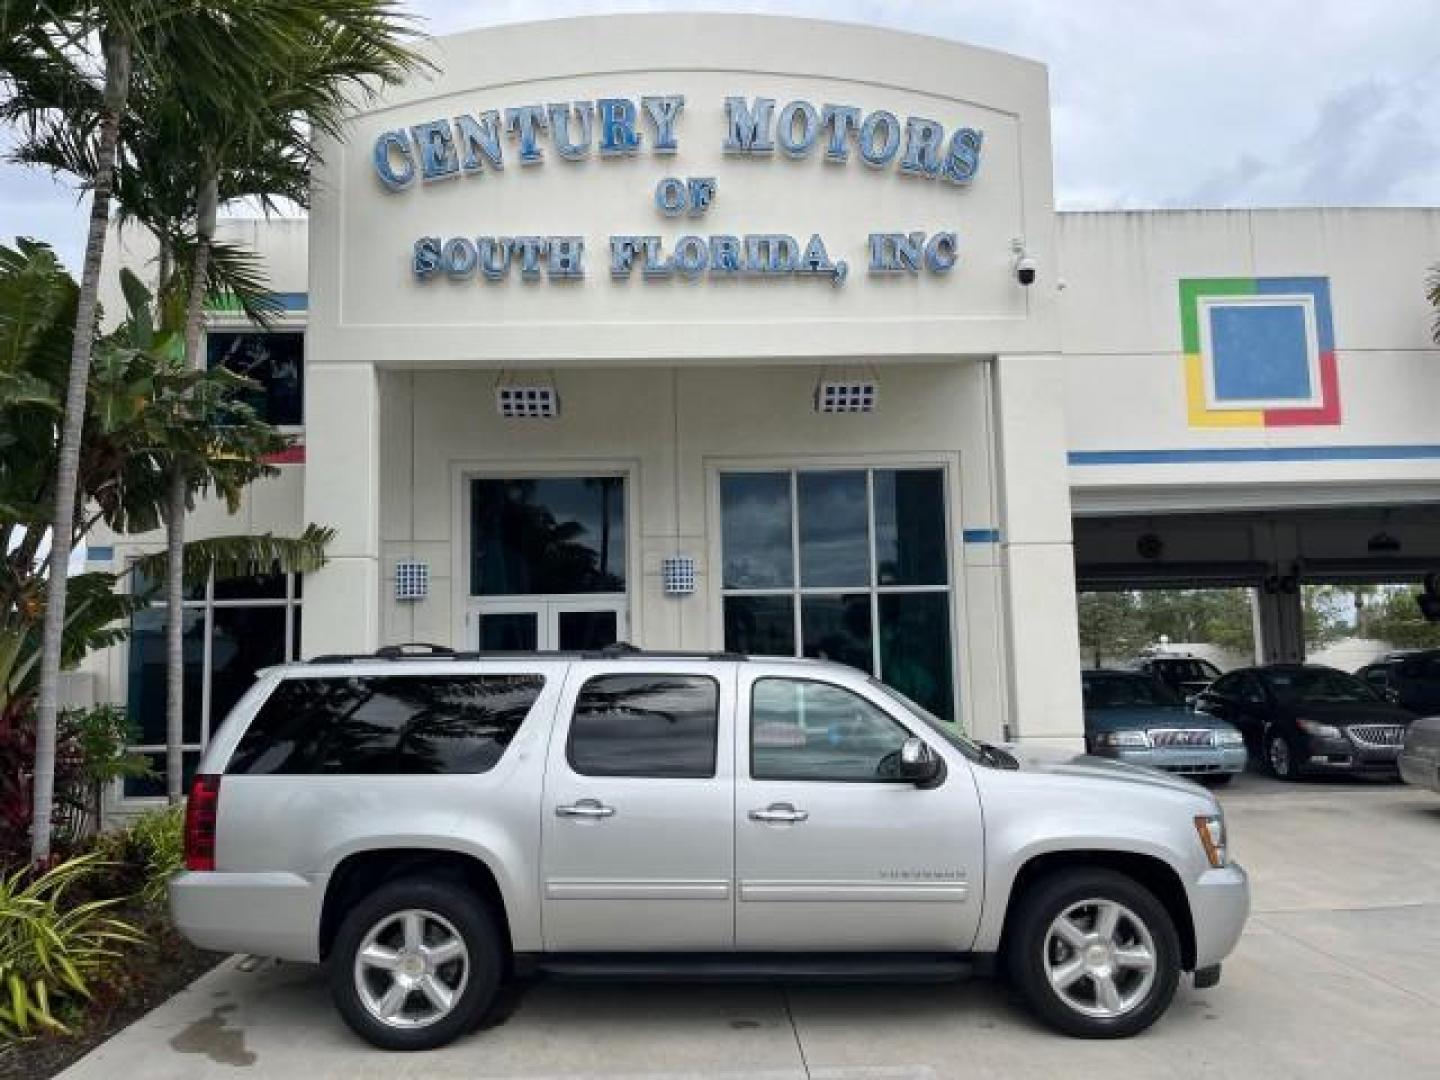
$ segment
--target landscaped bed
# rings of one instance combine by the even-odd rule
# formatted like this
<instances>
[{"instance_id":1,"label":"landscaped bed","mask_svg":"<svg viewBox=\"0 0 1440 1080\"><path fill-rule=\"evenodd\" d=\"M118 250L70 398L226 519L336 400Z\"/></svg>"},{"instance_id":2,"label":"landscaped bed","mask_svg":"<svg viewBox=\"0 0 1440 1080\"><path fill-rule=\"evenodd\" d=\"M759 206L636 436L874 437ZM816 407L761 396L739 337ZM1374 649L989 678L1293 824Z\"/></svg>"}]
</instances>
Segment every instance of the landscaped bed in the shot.
<instances>
[{"instance_id":1,"label":"landscaped bed","mask_svg":"<svg viewBox=\"0 0 1440 1080\"><path fill-rule=\"evenodd\" d=\"M145 934L144 942L124 947L109 974L92 987L93 998L88 1009L67 1022L69 1033L41 1030L26 1039L0 1042L0 1080L44 1080L57 1074L85 1054L189 984L224 958L223 954L198 950L176 932L163 909L137 903L115 909L115 916L129 923Z\"/></svg>"}]
</instances>

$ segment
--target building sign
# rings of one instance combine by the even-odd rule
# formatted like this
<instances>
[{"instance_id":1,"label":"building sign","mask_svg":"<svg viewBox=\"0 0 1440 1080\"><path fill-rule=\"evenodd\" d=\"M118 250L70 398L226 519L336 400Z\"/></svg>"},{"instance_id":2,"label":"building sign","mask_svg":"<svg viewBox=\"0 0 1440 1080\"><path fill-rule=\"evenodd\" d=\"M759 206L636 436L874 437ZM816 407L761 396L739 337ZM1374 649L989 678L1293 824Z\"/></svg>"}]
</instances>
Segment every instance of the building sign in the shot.
<instances>
[{"instance_id":1,"label":"building sign","mask_svg":"<svg viewBox=\"0 0 1440 1080\"><path fill-rule=\"evenodd\" d=\"M649 153L663 158L678 154L685 96L679 94L524 105L439 119L381 132L374 141L372 161L375 176L394 195L439 183L477 179L513 164L531 168L555 159L566 162ZM896 170L915 179L962 189L970 185L980 166L983 132L969 126L948 130L937 120L842 104L815 104L798 98L781 105L769 97L725 97L723 126L716 134L726 155L761 158L778 154L797 159L819 155L832 165ZM830 250L861 252L872 275L948 275L961 256L957 231L873 231L855 241L829 241L817 232L803 238L784 233L707 233L697 229L670 238L657 234L609 235L605 256L612 279L801 277L845 283L850 260ZM583 235L424 235L413 239L411 273L418 280L575 280L586 276L587 246ZM722 194L715 176L664 176L649 195L661 217L700 219Z\"/></svg>"}]
</instances>

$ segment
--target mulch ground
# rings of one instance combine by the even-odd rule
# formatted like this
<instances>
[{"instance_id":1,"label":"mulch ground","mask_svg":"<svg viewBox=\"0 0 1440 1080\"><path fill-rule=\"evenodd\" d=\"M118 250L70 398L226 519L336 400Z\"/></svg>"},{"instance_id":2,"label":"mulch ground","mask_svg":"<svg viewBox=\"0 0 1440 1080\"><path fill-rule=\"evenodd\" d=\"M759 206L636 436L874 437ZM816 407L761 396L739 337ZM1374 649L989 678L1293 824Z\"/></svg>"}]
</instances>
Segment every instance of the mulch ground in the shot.
<instances>
[{"instance_id":1,"label":"mulch ground","mask_svg":"<svg viewBox=\"0 0 1440 1080\"><path fill-rule=\"evenodd\" d=\"M226 955L197 949L174 930L162 910L133 908L116 910L115 915L145 931L146 943L128 948L107 981L93 987L94 1001L83 1015L65 1018L70 1034L42 1033L24 1041L0 1045L0 1080L46 1080L60 1072L102 1042L150 1011L221 961Z\"/></svg>"}]
</instances>

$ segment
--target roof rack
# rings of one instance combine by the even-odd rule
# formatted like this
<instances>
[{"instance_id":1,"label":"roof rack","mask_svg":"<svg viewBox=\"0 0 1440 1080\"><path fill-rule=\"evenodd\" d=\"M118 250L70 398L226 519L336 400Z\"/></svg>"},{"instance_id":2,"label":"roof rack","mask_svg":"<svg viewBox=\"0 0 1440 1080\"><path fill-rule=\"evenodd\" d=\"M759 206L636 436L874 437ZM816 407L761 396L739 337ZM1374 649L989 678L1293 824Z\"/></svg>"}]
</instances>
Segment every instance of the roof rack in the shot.
<instances>
[{"instance_id":1,"label":"roof rack","mask_svg":"<svg viewBox=\"0 0 1440 1080\"><path fill-rule=\"evenodd\" d=\"M695 652L664 650L653 651L643 650L627 642L620 642L595 650L512 651L499 650L485 651L460 651L438 644L412 642L381 647L372 653L334 654L319 655L302 662L308 664L332 664L386 661L432 660L453 661L540 659L597 660L666 659L716 661L744 661L750 659L747 654L727 652Z\"/></svg>"}]
</instances>

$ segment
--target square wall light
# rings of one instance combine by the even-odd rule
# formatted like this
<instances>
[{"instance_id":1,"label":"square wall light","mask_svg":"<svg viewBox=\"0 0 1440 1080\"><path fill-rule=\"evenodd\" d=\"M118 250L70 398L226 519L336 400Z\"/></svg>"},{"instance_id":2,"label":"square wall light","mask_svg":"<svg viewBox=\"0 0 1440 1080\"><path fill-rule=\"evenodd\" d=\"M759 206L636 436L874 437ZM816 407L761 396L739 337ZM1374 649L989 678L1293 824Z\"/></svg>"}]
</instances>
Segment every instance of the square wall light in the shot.
<instances>
[{"instance_id":1,"label":"square wall light","mask_svg":"<svg viewBox=\"0 0 1440 1080\"><path fill-rule=\"evenodd\" d=\"M816 387L814 408L817 412L828 414L874 412L878 397L878 384L873 380L860 380L834 381L822 380Z\"/></svg>"},{"instance_id":2,"label":"square wall light","mask_svg":"<svg viewBox=\"0 0 1440 1080\"><path fill-rule=\"evenodd\" d=\"M496 407L501 417L509 419L551 419L559 415L559 396L554 386L501 385L496 387Z\"/></svg>"}]
</instances>

